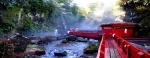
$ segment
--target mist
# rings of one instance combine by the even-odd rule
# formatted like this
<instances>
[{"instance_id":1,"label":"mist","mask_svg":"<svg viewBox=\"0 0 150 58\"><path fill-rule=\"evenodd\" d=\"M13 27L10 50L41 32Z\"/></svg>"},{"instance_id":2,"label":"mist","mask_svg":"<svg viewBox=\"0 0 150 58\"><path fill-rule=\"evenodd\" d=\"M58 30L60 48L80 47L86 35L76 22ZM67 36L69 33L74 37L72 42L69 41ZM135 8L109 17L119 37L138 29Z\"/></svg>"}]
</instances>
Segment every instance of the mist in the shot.
<instances>
[{"instance_id":1,"label":"mist","mask_svg":"<svg viewBox=\"0 0 150 58\"><path fill-rule=\"evenodd\" d=\"M72 15L72 13L71 12L67 12L67 9L60 7L59 8L59 12L56 13L55 17L56 17L55 21L52 21L54 29L49 31L50 32L42 32L38 34L35 34L35 36L42 36L55 35L53 36L57 35L67 33L67 31L71 29L71 28L81 30L98 30L98 29L101 24L112 23L116 21L115 19L117 19L117 20L122 18L123 16L121 15L124 15L124 12L120 10L122 9L119 7L118 8L117 2L118 4L118 0L110 0L104 1L106 0L100 0L102 1L98 1L87 4L85 8L85 4L84 7L82 7L77 3L72 3L75 4L70 7L73 7L74 5L80 8L82 8L85 10L83 11L88 11L90 8L90 10L86 16L84 17L82 17L78 15ZM94 4L94 6L91 6L91 9L90 6L92 4Z\"/></svg>"},{"instance_id":2,"label":"mist","mask_svg":"<svg viewBox=\"0 0 150 58\"><path fill-rule=\"evenodd\" d=\"M123 21L119 19L123 19L119 17L121 16L122 18L123 16L122 17L123 13L122 15L123 12L121 11L121 7L120 9L117 4L118 2L118 0L106 0L108 1L104 0L100 0L102 1L96 1L88 4L87 6L91 5L92 4L96 4L96 6L93 6L92 10L87 16L87 17L78 24L75 25L77 29L78 28L80 30L97 30L101 24L110 23L112 23L116 21L117 18L117 21ZM82 4L79 4L78 6L80 7L80 6L81 5L82 8L83 7L85 9L87 9L87 7L84 7L82 6L83 5ZM85 6L85 3L84 5Z\"/></svg>"}]
</instances>

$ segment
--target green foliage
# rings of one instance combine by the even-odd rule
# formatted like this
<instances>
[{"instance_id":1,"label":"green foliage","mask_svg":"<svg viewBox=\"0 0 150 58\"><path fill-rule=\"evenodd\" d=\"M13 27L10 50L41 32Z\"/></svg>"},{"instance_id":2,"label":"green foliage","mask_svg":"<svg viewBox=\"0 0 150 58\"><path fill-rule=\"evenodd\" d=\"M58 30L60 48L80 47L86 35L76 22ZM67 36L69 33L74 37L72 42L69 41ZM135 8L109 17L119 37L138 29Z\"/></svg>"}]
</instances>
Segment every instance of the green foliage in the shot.
<instances>
[{"instance_id":1,"label":"green foliage","mask_svg":"<svg viewBox=\"0 0 150 58\"><path fill-rule=\"evenodd\" d=\"M77 12L78 12L79 15L83 16L87 16L89 14L84 10L86 9L80 8L79 8Z\"/></svg>"},{"instance_id":2,"label":"green foliage","mask_svg":"<svg viewBox=\"0 0 150 58\"><path fill-rule=\"evenodd\" d=\"M38 46L39 45L34 44L30 44L26 47L29 48L34 48Z\"/></svg>"},{"instance_id":3,"label":"green foliage","mask_svg":"<svg viewBox=\"0 0 150 58\"><path fill-rule=\"evenodd\" d=\"M84 10L79 11L79 10L78 6L74 4L74 5L71 4L72 0L1 0L0 3L1 7L0 5L0 11L2 11L2 21L3 21L0 25L1 26L2 26L1 28L0 26L0 33L10 32L13 29L17 28L17 32L22 33L31 32L35 33L38 32L42 32L42 31L46 32L55 28L56 28L56 25L61 24L59 25L64 25L59 23L61 22L61 18L68 19L66 23L67 24L71 26L72 24L73 26L73 22L75 22L79 21L79 18L83 17L87 15L87 12L84 12ZM44 15L44 17L40 17L40 18L44 19L44 22L40 23L40 24L33 20L36 19L34 20L39 20L39 17L35 17L36 14L40 14L38 15L42 16L43 13ZM21 12L21 16L19 18L19 12L22 8L24 10ZM32 18L28 16L29 12L34 18L31 19ZM19 25L18 27L18 23L22 23ZM76 17L77 19L73 19ZM7 26L8 27L5 27L3 26ZM65 26L60 26L63 27ZM22 19L19 19L20 18Z\"/></svg>"},{"instance_id":4,"label":"green foliage","mask_svg":"<svg viewBox=\"0 0 150 58\"><path fill-rule=\"evenodd\" d=\"M122 1L120 4L126 12L126 16L130 17L128 18L124 17L127 19L125 20L129 22L130 21L130 22L139 23L140 27L141 27L140 32L140 34L146 36L150 36L149 34L150 34L149 28L150 30L150 23L149 25L150 19L149 21L150 15L149 17L150 13L150 2L149 4L150 1L148 0L125 0L127 1ZM132 20L128 20L128 19L132 18Z\"/></svg>"},{"instance_id":5,"label":"green foliage","mask_svg":"<svg viewBox=\"0 0 150 58\"><path fill-rule=\"evenodd\" d=\"M99 48L98 44L91 44L90 46L89 44L89 48L88 46L89 50L90 50L94 52L97 52L98 50L98 46Z\"/></svg>"},{"instance_id":6,"label":"green foliage","mask_svg":"<svg viewBox=\"0 0 150 58\"><path fill-rule=\"evenodd\" d=\"M51 15L53 14L57 11L58 7L56 6L57 5L53 3L55 2L49 1L51 2L47 2L48 7L45 6L45 8L49 9L47 10L43 10L47 13L44 14Z\"/></svg>"},{"instance_id":7,"label":"green foliage","mask_svg":"<svg viewBox=\"0 0 150 58\"><path fill-rule=\"evenodd\" d=\"M29 8L30 12L35 13L41 13L46 12L44 11L48 9L48 5L46 5L46 3L42 0L29 0L29 5L25 7L29 7L28 10Z\"/></svg>"},{"instance_id":8,"label":"green foliage","mask_svg":"<svg viewBox=\"0 0 150 58\"><path fill-rule=\"evenodd\" d=\"M33 30L35 26L35 24L29 17L25 17L22 21L21 27L18 28L18 32L20 33L25 32L35 32Z\"/></svg>"},{"instance_id":9,"label":"green foliage","mask_svg":"<svg viewBox=\"0 0 150 58\"><path fill-rule=\"evenodd\" d=\"M59 5L60 6L66 8L66 9L69 8L70 4L72 1L73 0L56 0L56 1Z\"/></svg>"},{"instance_id":10,"label":"green foliage","mask_svg":"<svg viewBox=\"0 0 150 58\"><path fill-rule=\"evenodd\" d=\"M14 18L17 18L18 8L17 7L13 7L7 10L5 10L3 11L3 15L2 19L3 19L1 24L0 25L0 33L6 33L11 31L16 25L16 19Z\"/></svg>"},{"instance_id":11,"label":"green foliage","mask_svg":"<svg viewBox=\"0 0 150 58\"><path fill-rule=\"evenodd\" d=\"M76 16L78 13L79 15L78 11L79 7L78 9L77 5L73 5L71 8L71 11L74 16Z\"/></svg>"},{"instance_id":12,"label":"green foliage","mask_svg":"<svg viewBox=\"0 0 150 58\"><path fill-rule=\"evenodd\" d=\"M25 27L30 29L30 28L34 27L34 22L30 19L28 18L30 17L25 17L22 21L22 27Z\"/></svg>"},{"instance_id":13,"label":"green foliage","mask_svg":"<svg viewBox=\"0 0 150 58\"><path fill-rule=\"evenodd\" d=\"M14 26L12 24L8 23L4 22L6 23L1 23L0 26L0 33L6 33L11 31L12 28L13 30Z\"/></svg>"}]
</instances>

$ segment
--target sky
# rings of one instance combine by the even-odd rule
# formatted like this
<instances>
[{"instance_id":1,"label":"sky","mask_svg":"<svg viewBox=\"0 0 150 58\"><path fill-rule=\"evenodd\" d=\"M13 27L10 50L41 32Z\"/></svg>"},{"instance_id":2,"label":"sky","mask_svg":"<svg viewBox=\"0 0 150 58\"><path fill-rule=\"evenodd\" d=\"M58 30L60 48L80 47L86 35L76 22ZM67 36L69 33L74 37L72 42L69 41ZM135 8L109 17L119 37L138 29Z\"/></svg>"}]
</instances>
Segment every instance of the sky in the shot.
<instances>
[{"instance_id":1,"label":"sky","mask_svg":"<svg viewBox=\"0 0 150 58\"><path fill-rule=\"evenodd\" d=\"M109 11L111 11L114 7L115 5L116 7L116 2L119 0L73 0L73 3L75 3L80 7L85 8L83 9L88 9L88 5L92 3L99 2L99 3L102 2L103 6L104 7L100 8L99 7L95 10L93 11L96 13L93 13L97 16L103 16L103 13Z\"/></svg>"},{"instance_id":2,"label":"sky","mask_svg":"<svg viewBox=\"0 0 150 58\"><path fill-rule=\"evenodd\" d=\"M100 0L73 0L73 3L76 3L79 7L83 7L84 8L88 7L88 4L99 1Z\"/></svg>"},{"instance_id":3,"label":"sky","mask_svg":"<svg viewBox=\"0 0 150 58\"><path fill-rule=\"evenodd\" d=\"M75 3L80 7L87 8L88 6L88 4L95 2L101 1L105 6L106 7L112 7L114 4L115 6L115 4L117 0L73 0L73 3Z\"/></svg>"}]
</instances>

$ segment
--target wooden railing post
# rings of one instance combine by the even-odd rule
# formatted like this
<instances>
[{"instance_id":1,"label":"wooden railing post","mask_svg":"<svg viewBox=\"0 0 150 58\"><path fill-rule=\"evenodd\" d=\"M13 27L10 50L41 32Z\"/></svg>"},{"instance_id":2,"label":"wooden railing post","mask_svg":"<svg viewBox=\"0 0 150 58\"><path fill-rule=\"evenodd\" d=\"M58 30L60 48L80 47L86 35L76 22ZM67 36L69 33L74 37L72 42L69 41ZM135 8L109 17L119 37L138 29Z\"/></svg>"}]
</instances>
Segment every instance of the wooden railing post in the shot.
<instances>
[{"instance_id":1,"label":"wooden railing post","mask_svg":"<svg viewBox=\"0 0 150 58\"><path fill-rule=\"evenodd\" d=\"M117 42L120 47L120 38L117 38Z\"/></svg>"},{"instance_id":2,"label":"wooden railing post","mask_svg":"<svg viewBox=\"0 0 150 58\"><path fill-rule=\"evenodd\" d=\"M144 58L144 53L142 52L138 52L139 57L137 58Z\"/></svg>"},{"instance_id":3,"label":"wooden railing post","mask_svg":"<svg viewBox=\"0 0 150 58\"><path fill-rule=\"evenodd\" d=\"M128 58L132 58L131 47L130 45L127 45L127 54Z\"/></svg>"},{"instance_id":4,"label":"wooden railing post","mask_svg":"<svg viewBox=\"0 0 150 58\"><path fill-rule=\"evenodd\" d=\"M127 56L127 51L128 53L127 49L127 45L125 44L124 43L123 50Z\"/></svg>"},{"instance_id":5,"label":"wooden railing post","mask_svg":"<svg viewBox=\"0 0 150 58\"><path fill-rule=\"evenodd\" d=\"M121 41L121 46L120 46L124 52L124 41L125 40Z\"/></svg>"}]
</instances>

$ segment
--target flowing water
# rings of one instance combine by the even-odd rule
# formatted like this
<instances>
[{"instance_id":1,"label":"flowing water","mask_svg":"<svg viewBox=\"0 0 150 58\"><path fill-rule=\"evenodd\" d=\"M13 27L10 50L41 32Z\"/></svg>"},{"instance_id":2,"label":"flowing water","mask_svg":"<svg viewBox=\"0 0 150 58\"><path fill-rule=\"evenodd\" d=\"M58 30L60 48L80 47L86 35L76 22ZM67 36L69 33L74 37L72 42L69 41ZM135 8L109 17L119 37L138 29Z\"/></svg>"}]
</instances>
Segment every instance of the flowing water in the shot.
<instances>
[{"instance_id":1,"label":"flowing water","mask_svg":"<svg viewBox=\"0 0 150 58\"><path fill-rule=\"evenodd\" d=\"M75 42L65 43L61 43L62 40L56 40L58 41L54 41L43 47L47 48L46 49L46 54L40 57L43 58L77 58L82 55L83 55L83 49L87 47L89 45L88 42ZM61 55L61 57L55 56L54 57L54 52L57 51L61 51L59 50L64 51L68 52L67 53L67 56L62 57Z\"/></svg>"}]
</instances>

